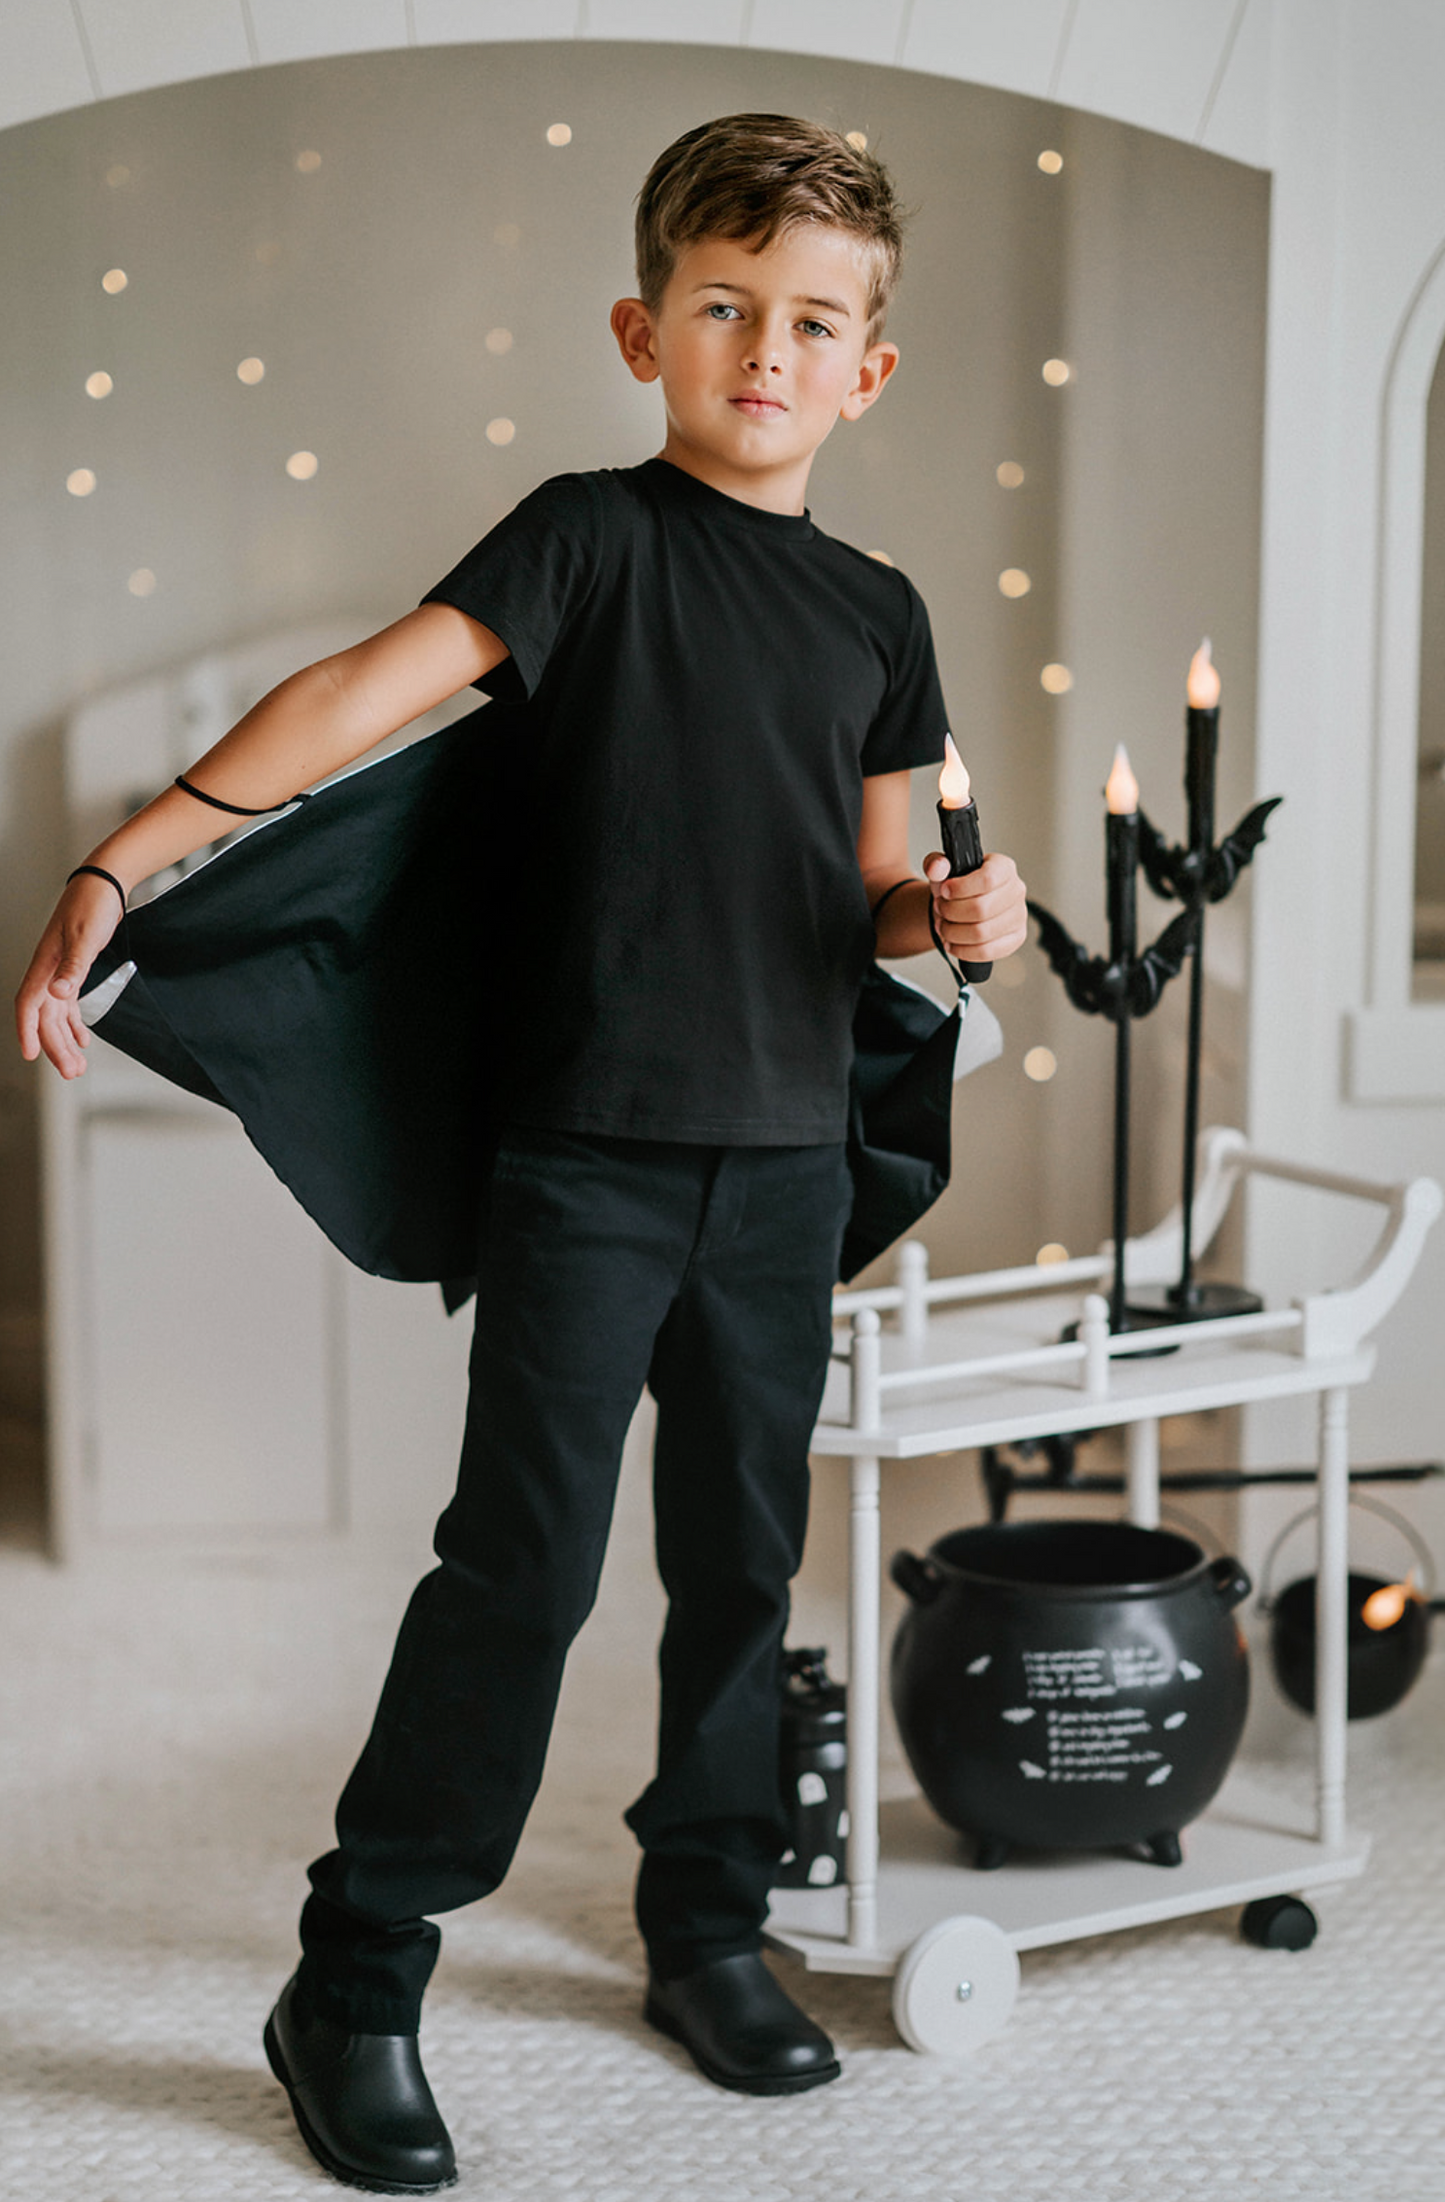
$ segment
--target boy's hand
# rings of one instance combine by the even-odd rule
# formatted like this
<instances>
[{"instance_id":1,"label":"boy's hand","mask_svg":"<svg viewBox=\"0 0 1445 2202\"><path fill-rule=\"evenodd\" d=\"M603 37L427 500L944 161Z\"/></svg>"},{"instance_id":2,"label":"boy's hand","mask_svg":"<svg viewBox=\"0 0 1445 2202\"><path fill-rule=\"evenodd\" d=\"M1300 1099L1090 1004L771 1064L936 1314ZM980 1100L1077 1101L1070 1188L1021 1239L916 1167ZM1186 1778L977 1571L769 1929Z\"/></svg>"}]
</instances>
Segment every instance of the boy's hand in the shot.
<instances>
[{"instance_id":1,"label":"boy's hand","mask_svg":"<svg viewBox=\"0 0 1445 2202\"><path fill-rule=\"evenodd\" d=\"M977 963L997 961L1015 952L1027 938L1026 888L1011 857L991 852L976 871L961 877L949 877L948 857L937 851L926 859L923 868L932 888L934 925L944 946L956 960Z\"/></svg>"},{"instance_id":2,"label":"boy's hand","mask_svg":"<svg viewBox=\"0 0 1445 2202\"><path fill-rule=\"evenodd\" d=\"M16 1024L23 1056L32 1062L43 1052L63 1077L70 1080L84 1073L89 1036L80 1016L79 994L93 961L115 933L122 915L115 890L106 880L84 875L69 882L36 950L16 998Z\"/></svg>"}]
</instances>

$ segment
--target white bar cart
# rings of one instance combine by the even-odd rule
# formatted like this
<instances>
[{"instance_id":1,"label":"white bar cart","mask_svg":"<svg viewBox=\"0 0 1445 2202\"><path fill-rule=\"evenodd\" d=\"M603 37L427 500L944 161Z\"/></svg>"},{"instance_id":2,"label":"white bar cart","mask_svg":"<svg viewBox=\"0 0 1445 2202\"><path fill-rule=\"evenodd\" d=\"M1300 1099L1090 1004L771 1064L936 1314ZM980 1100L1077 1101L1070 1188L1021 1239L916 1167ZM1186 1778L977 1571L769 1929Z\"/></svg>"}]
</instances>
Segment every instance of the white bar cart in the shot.
<instances>
[{"instance_id":1,"label":"white bar cart","mask_svg":"<svg viewBox=\"0 0 1445 2202\"><path fill-rule=\"evenodd\" d=\"M1018 1988L1018 1952L1178 1916L1334 1885L1364 1870L1369 1841L1345 1826L1348 1392L1371 1376L1376 1353L1366 1341L1405 1288L1443 1198L1432 1178L1389 1186L1256 1154L1238 1132L1217 1128L1202 1134L1194 1244L1207 1246L1243 1178L1273 1178L1383 1208L1383 1230L1355 1278L1276 1310L1111 1337L1101 1285L1112 1270L1111 1255L930 1281L922 1245L902 1246L895 1285L837 1295L840 1331L813 1451L850 1460L847 1827L846 1878L834 1887L775 1891L767 1936L814 1970L894 1977L893 2012L903 2038L916 2049L958 2055L989 2039L1005 2024ZM1273 1825L1233 1775L1211 1809L1187 1829L1185 1863L1173 1869L1102 1852L1017 1860L983 1877L961 1862L958 1838L915 1796L879 1804L881 1463L1112 1426L1126 1430L1128 1517L1143 1528L1159 1525L1159 1421L1167 1416L1310 1393L1319 1396L1315 1826ZM1129 1287L1171 1281L1182 1257L1178 1215L1126 1248ZM1077 1340L1058 1342L1071 1316L1080 1323Z\"/></svg>"}]
</instances>

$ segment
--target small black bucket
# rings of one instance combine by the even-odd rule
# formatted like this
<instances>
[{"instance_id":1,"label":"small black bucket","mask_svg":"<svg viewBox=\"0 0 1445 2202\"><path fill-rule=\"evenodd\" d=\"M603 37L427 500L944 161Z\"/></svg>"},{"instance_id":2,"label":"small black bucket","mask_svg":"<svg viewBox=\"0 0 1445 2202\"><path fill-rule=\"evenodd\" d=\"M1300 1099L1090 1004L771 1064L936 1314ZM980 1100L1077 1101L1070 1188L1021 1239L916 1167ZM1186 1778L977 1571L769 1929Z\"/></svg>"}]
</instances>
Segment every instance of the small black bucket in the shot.
<instances>
[{"instance_id":1,"label":"small black bucket","mask_svg":"<svg viewBox=\"0 0 1445 2202\"><path fill-rule=\"evenodd\" d=\"M779 1752L780 1782L789 1843L775 1875L775 1886L787 1888L831 1886L843 1878L847 1829L846 1794L846 1687L827 1676L825 1649L800 1649L785 1653Z\"/></svg>"},{"instance_id":2,"label":"small black bucket","mask_svg":"<svg viewBox=\"0 0 1445 2202\"><path fill-rule=\"evenodd\" d=\"M1417 1681L1429 1653L1433 1579L1432 1559L1415 1530L1404 1517L1380 1502L1354 1493L1350 1504L1380 1516L1413 1547L1426 1587L1422 1595L1373 1574L1350 1570L1347 1591L1347 1717L1351 1720L1375 1718L1397 1707ZM1282 1694L1302 1712L1315 1711L1316 1621L1317 1580L1314 1574L1294 1580L1276 1595L1270 1588L1275 1560L1287 1537L1318 1511L1313 1507L1296 1516L1277 1537L1266 1560L1259 1609L1269 1620L1271 1661ZM1399 1610L1382 1624L1372 1624L1365 1611L1380 1594L1393 1589L1398 1593L1390 1604Z\"/></svg>"}]
</instances>

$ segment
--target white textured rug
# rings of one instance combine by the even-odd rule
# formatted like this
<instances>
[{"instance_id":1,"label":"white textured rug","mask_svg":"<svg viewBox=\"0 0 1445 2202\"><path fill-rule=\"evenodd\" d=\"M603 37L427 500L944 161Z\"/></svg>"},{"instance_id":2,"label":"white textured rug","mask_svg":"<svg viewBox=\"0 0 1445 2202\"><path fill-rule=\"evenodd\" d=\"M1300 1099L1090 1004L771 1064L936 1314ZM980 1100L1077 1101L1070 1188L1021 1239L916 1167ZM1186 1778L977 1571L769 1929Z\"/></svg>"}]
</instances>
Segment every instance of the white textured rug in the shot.
<instances>
[{"instance_id":1,"label":"white textured rug","mask_svg":"<svg viewBox=\"0 0 1445 2202\"><path fill-rule=\"evenodd\" d=\"M800 2099L761 2103L717 2092L640 2020L641 1967L628 1913L633 1849L618 1816L648 1771L654 1611L604 1589L603 1604L574 1656L547 1781L514 1876L493 1903L451 1921L423 2032L428 2070L459 2147L464 2195L511 2202L1055 2202L1159 2202L1247 2193L1280 2202L1438 2202L1445 2193L1445 1760L1440 1662L1396 1716L1352 1733L1352 1815L1376 1836L1370 1875L1323 1905L1321 1939L1303 1956L1248 1949L1227 1913L1025 1956L1021 1998L1007 2031L969 2066L916 2057L893 2034L886 1983L784 1975L840 2042L844 2080ZM211 1559L123 1554L58 1574L30 1555L0 1552L4 1919L0 1921L0 2193L10 2202L290 2202L338 2191L305 2155L259 2047L262 2018L291 1961L302 1865L327 1842L330 1803L361 1737L413 1569L407 1557L312 1551ZM1267 1775L1285 1795L1308 1794L1308 1730L1296 1721Z\"/></svg>"}]
</instances>

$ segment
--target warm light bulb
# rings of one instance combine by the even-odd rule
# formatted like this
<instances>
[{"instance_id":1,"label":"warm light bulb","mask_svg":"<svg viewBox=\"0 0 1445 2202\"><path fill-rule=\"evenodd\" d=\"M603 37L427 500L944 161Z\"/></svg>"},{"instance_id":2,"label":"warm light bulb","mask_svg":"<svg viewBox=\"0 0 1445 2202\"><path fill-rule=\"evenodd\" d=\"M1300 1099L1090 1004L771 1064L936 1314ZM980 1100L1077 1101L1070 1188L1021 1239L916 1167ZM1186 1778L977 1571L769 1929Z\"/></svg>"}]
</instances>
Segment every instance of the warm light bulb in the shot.
<instances>
[{"instance_id":1,"label":"warm light bulb","mask_svg":"<svg viewBox=\"0 0 1445 2202\"><path fill-rule=\"evenodd\" d=\"M125 271L119 268L112 268L104 274L101 280L101 287L109 295L118 295L126 289L128 284L128 277Z\"/></svg>"},{"instance_id":2,"label":"warm light bulb","mask_svg":"<svg viewBox=\"0 0 1445 2202\"><path fill-rule=\"evenodd\" d=\"M156 588L156 574L150 569L139 567L128 576L127 586L130 593L137 598L145 598L150 596Z\"/></svg>"},{"instance_id":3,"label":"warm light bulb","mask_svg":"<svg viewBox=\"0 0 1445 2202\"><path fill-rule=\"evenodd\" d=\"M1207 636L1202 642L1191 661L1187 682L1187 699L1190 706L1196 709L1212 709L1218 706L1221 690L1220 676L1212 661L1212 644Z\"/></svg>"},{"instance_id":4,"label":"warm light bulb","mask_svg":"<svg viewBox=\"0 0 1445 2202\"><path fill-rule=\"evenodd\" d=\"M996 469L996 479L1000 486L1011 489L1021 486L1025 478L1024 468L1015 461L1003 461Z\"/></svg>"},{"instance_id":5,"label":"warm light bulb","mask_svg":"<svg viewBox=\"0 0 1445 2202\"><path fill-rule=\"evenodd\" d=\"M90 468L79 468L72 471L67 477L65 486L70 494L77 497L88 497L97 487L97 477Z\"/></svg>"},{"instance_id":6,"label":"warm light bulb","mask_svg":"<svg viewBox=\"0 0 1445 2202\"><path fill-rule=\"evenodd\" d=\"M1044 1083L1052 1079L1057 1071L1057 1061L1053 1051L1044 1046L1036 1046L1025 1053L1022 1066L1026 1076L1033 1082Z\"/></svg>"},{"instance_id":7,"label":"warm light bulb","mask_svg":"<svg viewBox=\"0 0 1445 2202\"><path fill-rule=\"evenodd\" d=\"M516 433L515 425L509 418L499 417L487 422L484 432L488 441L497 446L504 446L511 443Z\"/></svg>"},{"instance_id":8,"label":"warm light bulb","mask_svg":"<svg viewBox=\"0 0 1445 2202\"><path fill-rule=\"evenodd\" d=\"M514 339L511 331L501 326L490 330L484 338L485 348L494 356L502 356L509 352L512 347Z\"/></svg>"},{"instance_id":9,"label":"warm light bulb","mask_svg":"<svg viewBox=\"0 0 1445 2202\"><path fill-rule=\"evenodd\" d=\"M109 373L102 370L94 372L87 377L84 386L87 394L94 399L102 399L110 394L114 387L112 378Z\"/></svg>"},{"instance_id":10,"label":"warm light bulb","mask_svg":"<svg viewBox=\"0 0 1445 2202\"><path fill-rule=\"evenodd\" d=\"M1038 154L1037 161L1038 168L1045 174L1056 175L1061 171L1064 164L1062 155L1054 149L1045 149Z\"/></svg>"},{"instance_id":11,"label":"warm light bulb","mask_svg":"<svg viewBox=\"0 0 1445 2202\"><path fill-rule=\"evenodd\" d=\"M1068 667L1059 663L1050 663L1043 667L1040 674L1040 683L1047 693L1054 695L1061 695L1069 691L1073 685L1073 675Z\"/></svg>"},{"instance_id":12,"label":"warm light bulb","mask_svg":"<svg viewBox=\"0 0 1445 2202\"><path fill-rule=\"evenodd\" d=\"M1112 815L1121 816L1136 813L1139 807L1139 787L1130 765L1125 746L1121 742L1116 749L1112 767L1104 790L1107 808Z\"/></svg>"},{"instance_id":13,"label":"warm light bulb","mask_svg":"<svg viewBox=\"0 0 1445 2202\"><path fill-rule=\"evenodd\" d=\"M237 377L244 385L251 386L258 384L264 377L266 371L263 360L255 356L242 359L238 364L236 370Z\"/></svg>"},{"instance_id":14,"label":"warm light bulb","mask_svg":"<svg viewBox=\"0 0 1445 2202\"><path fill-rule=\"evenodd\" d=\"M554 147L564 147L571 142L573 133L570 126L565 123L559 122L549 126L545 133L548 144Z\"/></svg>"},{"instance_id":15,"label":"warm light bulb","mask_svg":"<svg viewBox=\"0 0 1445 2202\"><path fill-rule=\"evenodd\" d=\"M1016 599L1024 596L1031 590L1031 577L1023 569L1009 568L1001 572L998 578L998 586L1001 593L1007 598Z\"/></svg>"},{"instance_id":16,"label":"warm light bulb","mask_svg":"<svg viewBox=\"0 0 1445 2202\"><path fill-rule=\"evenodd\" d=\"M939 777L939 800L944 809L961 809L970 802L970 779L951 734L945 735L945 760Z\"/></svg>"},{"instance_id":17,"label":"warm light bulb","mask_svg":"<svg viewBox=\"0 0 1445 2202\"><path fill-rule=\"evenodd\" d=\"M286 462L286 471L291 478L298 481L306 481L312 479L318 471L319 461L316 455L310 451L300 450L290 455Z\"/></svg>"},{"instance_id":18,"label":"warm light bulb","mask_svg":"<svg viewBox=\"0 0 1445 2202\"><path fill-rule=\"evenodd\" d=\"M874 548L865 553L868 557L885 566L894 567L895 561L888 552L880 548Z\"/></svg>"},{"instance_id":19,"label":"warm light bulb","mask_svg":"<svg viewBox=\"0 0 1445 2202\"><path fill-rule=\"evenodd\" d=\"M1056 1266L1069 1260L1068 1248L1059 1242L1048 1242L1039 1249L1035 1257L1036 1265L1042 1267Z\"/></svg>"},{"instance_id":20,"label":"warm light bulb","mask_svg":"<svg viewBox=\"0 0 1445 2202\"><path fill-rule=\"evenodd\" d=\"M1364 1603L1360 1614L1366 1626L1375 1631L1383 1631L1396 1625L1403 1616L1413 1591L1415 1571L1412 1567L1404 1582L1384 1586L1374 1592Z\"/></svg>"},{"instance_id":21,"label":"warm light bulb","mask_svg":"<svg viewBox=\"0 0 1445 2202\"><path fill-rule=\"evenodd\" d=\"M1052 358L1045 362L1042 369L1042 377L1048 385L1056 387L1066 384L1071 378L1071 369L1068 363L1062 359Z\"/></svg>"},{"instance_id":22,"label":"warm light bulb","mask_svg":"<svg viewBox=\"0 0 1445 2202\"><path fill-rule=\"evenodd\" d=\"M301 174L312 174L318 171L322 164L322 154L314 149L307 149L298 153L295 159L295 167Z\"/></svg>"},{"instance_id":23,"label":"warm light bulb","mask_svg":"<svg viewBox=\"0 0 1445 2202\"><path fill-rule=\"evenodd\" d=\"M866 152L868 145L867 134L860 130L854 130L846 133L845 142L858 152Z\"/></svg>"}]
</instances>

